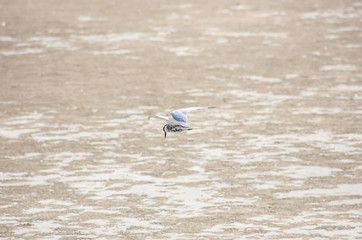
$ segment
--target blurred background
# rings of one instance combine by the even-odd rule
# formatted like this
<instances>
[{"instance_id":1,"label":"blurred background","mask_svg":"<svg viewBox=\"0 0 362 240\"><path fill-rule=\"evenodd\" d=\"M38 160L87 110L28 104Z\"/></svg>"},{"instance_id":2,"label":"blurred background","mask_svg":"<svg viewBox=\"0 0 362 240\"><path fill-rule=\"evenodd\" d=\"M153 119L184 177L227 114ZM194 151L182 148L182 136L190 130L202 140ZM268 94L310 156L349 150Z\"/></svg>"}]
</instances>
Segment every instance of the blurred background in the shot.
<instances>
[{"instance_id":1,"label":"blurred background","mask_svg":"<svg viewBox=\"0 0 362 240\"><path fill-rule=\"evenodd\" d=\"M362 2L357 0L269 1L264 0L190 1L133 0L113 1L1 0L0 8L0 238L5 239L278 239L362 239L362 173L362 70ZM170 133L164 140L162 129L165 121L155 118L155 114L166 115L174 109L196 106L213 106L217 108L189 114L189 124L200 128L182 133Z\"/></svg>"}]
</instances>

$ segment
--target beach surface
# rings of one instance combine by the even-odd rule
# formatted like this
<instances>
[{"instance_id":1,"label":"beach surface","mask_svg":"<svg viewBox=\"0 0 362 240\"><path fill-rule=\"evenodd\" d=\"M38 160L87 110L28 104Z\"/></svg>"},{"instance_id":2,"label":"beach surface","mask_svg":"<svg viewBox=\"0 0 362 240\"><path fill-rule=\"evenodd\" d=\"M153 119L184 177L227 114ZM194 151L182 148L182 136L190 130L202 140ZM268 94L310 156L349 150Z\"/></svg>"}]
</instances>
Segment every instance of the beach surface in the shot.
<instances>
[{"instance_id":1,"label":"beach surface","mask_svg":"<svg viewBox=\"0 0 362 240\"><path fill-rule=\"evenodd\" d=\"M256 1L212 0L181 1L141 0L106 1L2 0L0 4L0 238L8 240L33 239L41 240L98 239L166 239L171 240L256 239L362 239L362 2L357 0ZM200 128L181 133L170 133L164 138L162 128L165 122L154 115L166 115L174 109L195 106L212 106L216 108L189 113L189 124Z\"/></svg>"}]
</instances>

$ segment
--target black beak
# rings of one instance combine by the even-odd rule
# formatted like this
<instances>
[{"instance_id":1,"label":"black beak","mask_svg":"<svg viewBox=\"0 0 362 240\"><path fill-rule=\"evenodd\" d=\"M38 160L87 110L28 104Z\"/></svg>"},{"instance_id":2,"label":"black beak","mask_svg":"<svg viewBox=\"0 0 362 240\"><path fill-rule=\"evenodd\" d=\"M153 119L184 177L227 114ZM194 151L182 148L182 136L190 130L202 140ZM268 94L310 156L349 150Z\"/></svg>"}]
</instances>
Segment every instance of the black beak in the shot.
<instances>
[{"instance_id":1,"label":"black beak","mask_svg":"<svg viewBox=\"0 0 362 240\"><path fill-rule=\"evenodd\" d=\"M165 136L165 139L167 134L165 130L164 132L164 138Z\"/></svg>"}]
</instances>

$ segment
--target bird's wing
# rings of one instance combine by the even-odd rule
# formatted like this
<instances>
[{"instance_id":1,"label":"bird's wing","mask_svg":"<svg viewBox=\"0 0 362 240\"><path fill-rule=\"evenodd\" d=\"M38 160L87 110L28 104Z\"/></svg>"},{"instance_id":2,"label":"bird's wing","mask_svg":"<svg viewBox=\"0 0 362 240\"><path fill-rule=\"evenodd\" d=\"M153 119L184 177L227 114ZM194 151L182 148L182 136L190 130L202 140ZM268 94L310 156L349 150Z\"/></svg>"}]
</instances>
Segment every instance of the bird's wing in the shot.
<instances>
[{"instance_id":1,"label":"bird's wing","mask_svg":"<svg viewBox=\"0 0 362 240\"><path fill-rule=\"evenodd\" d=\"M186 108L175 110L170 113L173 118L174 119L179 122L185 125L187 124L187 113L190 112L199 110L204 109L215 108L213 107L189 107L191 108Z\"/></svg>"},{"instance_id":2,"label":"bird's wing","mask_svg":"<svg viewBox=\"0 0 362 240\"><path fill-rule=\"evenodd\" d=\"M161 118L167 121L167 123L172 124L178 124L178 122L173 119L168 118L170 117L160 115L156 115L156 117Z\"/></svg>"},{"instance_id":3,"label":"bird's wing","mask_svg":"<svg viewBox=\"0 0 362 240\"><path fill-rule=\"evenodd\" d=\"M161 118L167 121L170 120L169 117L164 116L160 115L156 115L156 117Z\"/></svg>"}]
</instances>

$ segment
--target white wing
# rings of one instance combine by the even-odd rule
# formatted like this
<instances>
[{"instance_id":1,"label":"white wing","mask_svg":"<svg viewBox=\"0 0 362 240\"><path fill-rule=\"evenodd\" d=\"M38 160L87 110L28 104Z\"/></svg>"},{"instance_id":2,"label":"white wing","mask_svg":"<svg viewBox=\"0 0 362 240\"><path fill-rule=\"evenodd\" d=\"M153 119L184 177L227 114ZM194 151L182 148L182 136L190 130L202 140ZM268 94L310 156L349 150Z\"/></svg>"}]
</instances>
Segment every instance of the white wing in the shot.
<instances>
[{"instance_id":1,"label":"white wing","mask_svg":"<svg viewBox=\"0 0 362 240\"><path fill-rule=\"evenodd\" d=\"M156 117L161 118L167 121L167 123L172 124L180 124L178 122L173 119L168 118L170 117L160 115L156 115Z\"/></svg>"},{"instance_id":2,"label":"white wing","mask_svg":"<svg viewBox=\"0 0 362 240\"><path fill-rule=\"evenodd\" d=\"M156 116L165 120L168 121L170 120L169 117L164 116L160 115L156 115Z\"/></svg>"},{"instance_id":3,"label":"white wing","mask_svg":"<svg viewBox=\"0 0 362 240\"><path fill-rule=\"evenodd\" d=\"M199 110L204 109L215 108L213 107L189 107L191 108L186 108L175 110L170 113L173 118L174 119L179 122L186 125L187 123L187 113L190 112Z\"/></svg>"}]
</instances>

